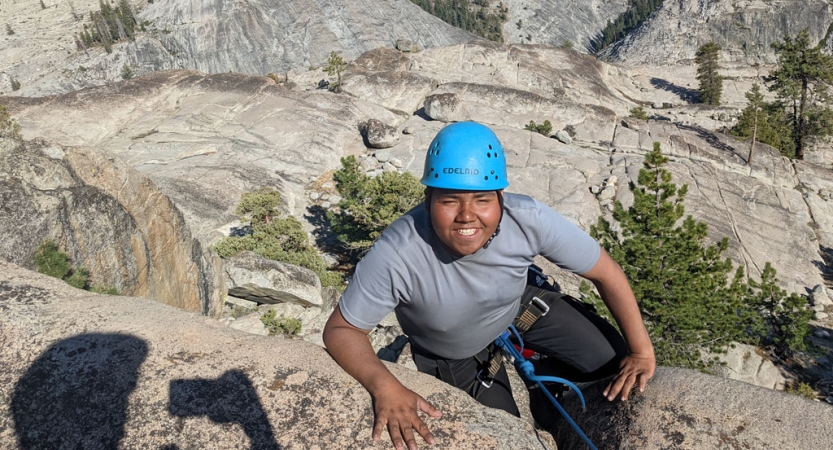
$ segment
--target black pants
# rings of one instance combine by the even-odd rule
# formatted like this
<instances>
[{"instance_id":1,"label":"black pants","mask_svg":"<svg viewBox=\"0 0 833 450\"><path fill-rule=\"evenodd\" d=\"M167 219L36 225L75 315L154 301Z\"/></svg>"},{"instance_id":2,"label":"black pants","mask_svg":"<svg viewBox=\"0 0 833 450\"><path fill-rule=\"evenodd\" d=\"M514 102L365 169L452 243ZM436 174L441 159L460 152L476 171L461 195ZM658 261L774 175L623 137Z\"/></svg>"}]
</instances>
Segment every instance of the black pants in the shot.
<instances>
[{"instance_id":1,"label":"black pants","mask_svg":"<svg viewBox=\"0 0 833 450\"><path fill-rule=\"evenodd\" d=\"M595 381L616 374L621 360L628 354L628 348L623 338L612 325L572 297L528 285L524 294L524 300L536 295L551 305L549 313L539 318L529 330L522 335L525 347L533 350L543 356L535 365L535 375L559 376L573 382ZM502 409L519 417L519 412L513 397L505 366L501 368L488 389L476 378L489 352L485 350L474 357L455 360L443 359L417 349L412 349L415 363L419 371L432 375L465 391L479 402L487 406ZM551 422L551 411L546 406L549 401L532 385L528 385L533 416L540 425L548 429Z\"/></svg>"}]
</instances>

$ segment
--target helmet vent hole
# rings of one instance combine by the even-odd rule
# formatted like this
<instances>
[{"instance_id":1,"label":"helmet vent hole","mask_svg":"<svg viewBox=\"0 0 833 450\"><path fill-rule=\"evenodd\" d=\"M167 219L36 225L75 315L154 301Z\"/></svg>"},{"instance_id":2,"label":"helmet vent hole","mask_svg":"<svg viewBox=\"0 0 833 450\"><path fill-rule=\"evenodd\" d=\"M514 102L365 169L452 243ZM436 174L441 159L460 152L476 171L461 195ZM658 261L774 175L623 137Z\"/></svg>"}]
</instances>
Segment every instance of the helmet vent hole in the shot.
<instances>
[{"instance_id":1,"label":"helmet vent hole","mask_svg":"<svg viewBox=\"0 0 833 450\"><path fill-rule=\"evenodd\" d=\"M491 153L488 153L487 151L487 158L490 158L491 157Z\"/></svg>"},{"instance_id":2,"label":"helmet vent hole","mask_svg":"<svg viewBox=\"0 0 833 450\"><path fill-rule=\"evenodd\" d=\"M438 173L435 173L434 177L437 178L438 178Z\"/></svg>"},{"instance_id":3,"label":"helmet vent hole","mask_svg":"<svg viewBox=\"0 0 833 450\"><path fill-rule=\"evenodd\" d=\"M498 177L496 174L494 178L495 178L496 181L498 178Z\"/></svg>"},{"instance_id":4,"label":"helmet vent hole","mask_svg":"<svg viewBox=\"0 0 833 450\"><path fill-rule=\"evenodd\" d=\"M495 173L494 170L491 170L491 174L495 175L493 174Z\"/></svg>"},{"instance_id":5,"label":"helmet vent hole","mask_svg":"<svg viewBox=\"0 0 833 450\"><path fill-rule=\"evenodd\" d=\"M487 181L488 181L488 176L484 176L484 180Z\"/></svg>"},{"instance_id":6,"label":"helmet vent hole","mask_svg":"<svg viewBox=\"0 0 833 450\"><path fill-rule=\"evenodd\" d=\"M490 150L492 150L492 146L490 143L488 146Z\"/></svg>"}]
</instances>

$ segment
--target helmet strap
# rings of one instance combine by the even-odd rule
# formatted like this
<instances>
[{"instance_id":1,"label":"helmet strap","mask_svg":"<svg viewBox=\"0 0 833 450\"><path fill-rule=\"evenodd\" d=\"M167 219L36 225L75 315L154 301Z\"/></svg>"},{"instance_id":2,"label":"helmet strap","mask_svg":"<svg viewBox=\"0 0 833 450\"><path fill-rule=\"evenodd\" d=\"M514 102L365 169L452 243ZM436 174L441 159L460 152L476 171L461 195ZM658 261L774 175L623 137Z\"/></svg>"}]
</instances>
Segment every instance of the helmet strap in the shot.
<instances>
[{"instance_id":1,"label":"helmet strap","mask_svg":"<svg viewBox=\"0 0 833 450\"><path fill-rule=\"evenodd\" d=\"M500 232L500 223L502 222L502 218L504 214L504 198L501 190L495 190L496 194L498 198L501 213L498 225L495 231L485 244L484 244L482 248L485 249L490 245L492 241Z\"/></svg>"}]
</instances>

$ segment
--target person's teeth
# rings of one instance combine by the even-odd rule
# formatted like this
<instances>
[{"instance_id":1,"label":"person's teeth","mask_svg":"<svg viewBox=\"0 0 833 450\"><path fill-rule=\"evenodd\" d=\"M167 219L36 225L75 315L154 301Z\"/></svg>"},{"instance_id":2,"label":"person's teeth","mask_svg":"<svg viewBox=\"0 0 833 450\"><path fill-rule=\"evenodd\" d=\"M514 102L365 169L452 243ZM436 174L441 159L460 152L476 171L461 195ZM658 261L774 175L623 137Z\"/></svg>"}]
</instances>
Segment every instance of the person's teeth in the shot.
<instances>
[{"instance_id":1,"label":"person's teeth","mask_svg":"<svg viewBox=\"0 0 833 450\"><path fill-rule=\"evenodd\" d=\"M459 229L458 232L463 235L472 235L474 234L476 230L474 229Z\"/></svg>"}]
</instances>

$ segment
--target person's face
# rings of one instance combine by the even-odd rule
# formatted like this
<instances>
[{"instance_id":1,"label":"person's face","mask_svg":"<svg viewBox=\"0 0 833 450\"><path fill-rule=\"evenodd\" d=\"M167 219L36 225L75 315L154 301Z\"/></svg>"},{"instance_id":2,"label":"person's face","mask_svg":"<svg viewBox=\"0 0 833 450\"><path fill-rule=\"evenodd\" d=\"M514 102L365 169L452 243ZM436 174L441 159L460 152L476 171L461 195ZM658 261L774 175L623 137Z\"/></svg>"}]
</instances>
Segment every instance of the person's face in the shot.
<instances>
[{"instance_id":1,"label":"person's face","mask_svg":"<svg viewBox=\"0 0 833 450\"><path fill-rule=\"evenodd\" d=\"M435 232L447 249L456 256L464 256L472 254L479 250L489 239L497 229L501 216L501 208L498 195L495 191L462 191L456 190L434 189L430 199L430 217Z\"/></svg>"}]
</instances>

